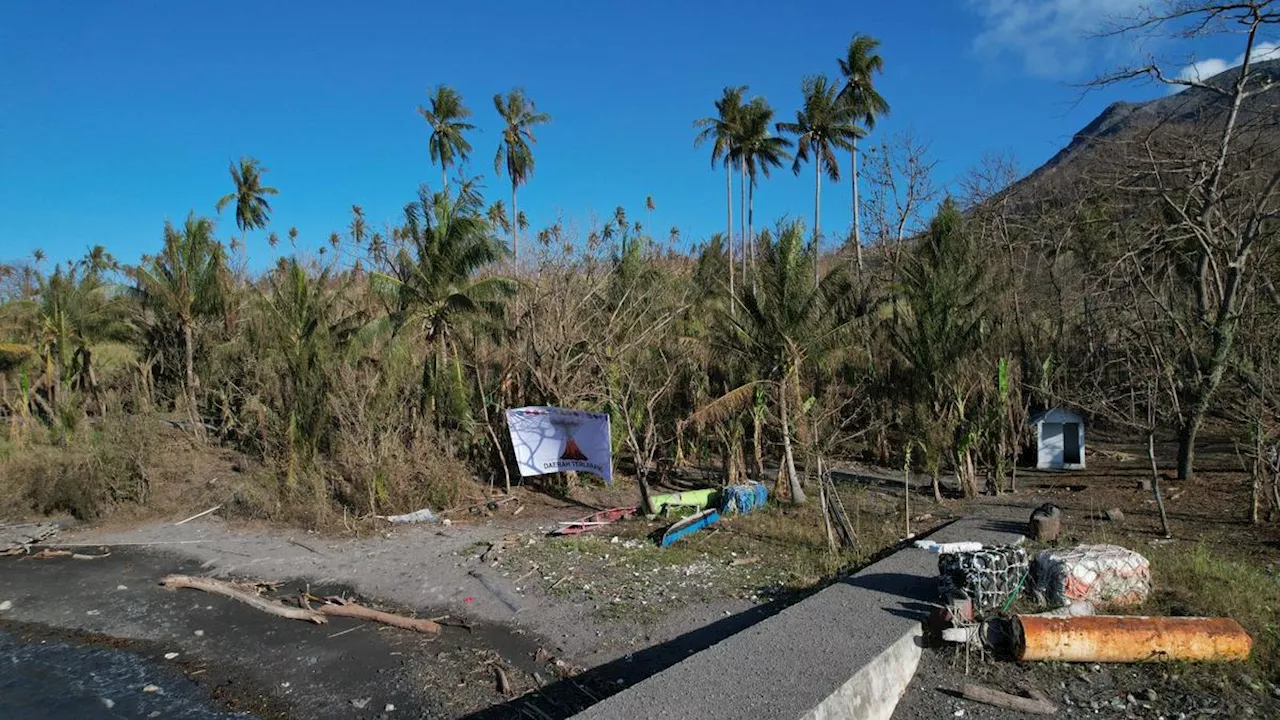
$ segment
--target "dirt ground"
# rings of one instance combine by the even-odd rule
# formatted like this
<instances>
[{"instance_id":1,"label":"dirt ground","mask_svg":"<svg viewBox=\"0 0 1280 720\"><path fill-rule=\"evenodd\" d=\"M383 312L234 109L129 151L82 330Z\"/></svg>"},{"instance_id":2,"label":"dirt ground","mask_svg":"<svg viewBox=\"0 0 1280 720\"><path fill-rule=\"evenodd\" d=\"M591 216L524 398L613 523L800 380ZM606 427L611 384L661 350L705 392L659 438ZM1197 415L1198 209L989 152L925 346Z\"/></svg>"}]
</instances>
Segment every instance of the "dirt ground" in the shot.
<instances>
[{"instance_id":1,"label":"dirt ground","mask_svg":"<svg viewBox=\"0 0 1280 720\"><path fill-rule=\"evenodd\" d=\"M956 690L971 682L1019 695L1026 685L1045 691L1064 717L1138 718L1280 718L1280 669L1274 661L1280 634L1280 524L1251 525L1248 515L1249 484L1231 447L1224 442L1201 449L1198 475L1189 482L1167 481L1163 485L1173 537L1164 538L1152 493L1137 483L1152 476L1144 447L1106 442L1092 452L1086 472L1020 472L1021 488L1017 495L981 499L986 503L1032 505L1051 501L1064 511L1063 546L1093 541L1117 544L1147 555L1152 562L1153 592L1145 606L1111 610L1125 614L1234 615L1254 636L1254 661L1245 665L1136 664L1118 665L1016 662L992 656L981 657L952 647L926 648L916 677L893 717L898 718L966 717L996 719L1034 717L959 699ZM1213 565L1233 564L1225 572L1190 576L1181 569L1185 557L1202 555ZM1158 457L1174 458L1173 445L1158 447ZM1120 509L1123 521L1104 519L1110 509ZM1247 570L1251 584L1246 587L1243 572L1232 578L1232 568ZM1173 473L1163 463L1160 472Z\"/></svg>"},{"instance_id":2,"label":"dirt ground","mask_svg":"<svg viewBox=\"0 0 1280 720\"><path fill-rule=\"evenodd\" d=\"M92 561L26 556L0 558L0 601L11 603L0 614L0 626L26 642L119 648L152 659L172 651L180 654L176 663L220 704L270 718L378 717L389 704L424 717L566 717L794 603L841 568L858 566L895 540L897 499L851 486L841 489L866 546L833 557L819 544L813 510L771 509L726 521L670 548L658 549L651 538L666 524L635 519L577 537L548 537L560 521L631 500L632 489L621 483L613 488L579 488L572 501L521 490L518 502L449 513L449 523L360 526L360 534L325 534L222 519L215 514L174 526L192 507L164 521L121 520L66 530L48 542L94 554L110 550L111 556ZM343 594L371 605L450 623L436 639L344 621L321 627L266 616L229 600L188 590L168 591L156 587L160 577L173 572L282 583L275 595L291 599L307 588L314 594ZM927 512L918 518L922 528L942 521ZM498 692L498 667L510 687L506 694Z\"/></svg>"}]
</instances>

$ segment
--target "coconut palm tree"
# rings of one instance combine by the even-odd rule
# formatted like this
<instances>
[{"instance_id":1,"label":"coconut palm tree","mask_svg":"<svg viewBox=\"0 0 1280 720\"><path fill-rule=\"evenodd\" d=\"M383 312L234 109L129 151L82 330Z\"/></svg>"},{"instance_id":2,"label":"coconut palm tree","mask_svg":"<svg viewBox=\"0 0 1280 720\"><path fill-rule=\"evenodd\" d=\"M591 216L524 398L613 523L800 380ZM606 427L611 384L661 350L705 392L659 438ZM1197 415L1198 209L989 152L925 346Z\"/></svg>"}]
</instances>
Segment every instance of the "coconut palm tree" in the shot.
<instances>
[{"instance_id":1,"label":"coconut palm tree","mask_svg":"<svg viewBox=\"0 0 1280 720\"><path fill-rule=\"evenodd\" d=\"M63 383L71 382L90 398L97 399L98 387L92 364L92 346L100 342L125 339L132 328L126 317L127 309L120 295L103 282L100 271L93 269L92 255L65 269L59 265L50 276L40 278L37 303L34 308L38 352L44 363L50 406L54 412L58 411Z\"/></svg>"},{"instance_id":2,"label":"coconut palm tree","mask_svg":"<svg viewBox=\"0 0 1280 720\"><path fill-rule=\"evenodd\" d=\"M854 141L864 132L854 124L853 110L846 104L837 101L836 88L826 76L807 76L802 83L803 106L796 114L796 122L776 124L778 130L796 135L797 152L792 171L799 174L802 163L812 160L814 166L815 186L814 222L812 242L815 256L814 273L815 285L818 280L818 268L816 260L820 257L820 195L822 170L834 183L841 178L836 150L852 150Z\"/></svg>"},{"instance_id":3,"label":"coconut palm tree","mask_svg":"<svg viewBox=\"0 0 1280 720\"><path fill-rule=\"evenodd\" d=\"M747 86L730 86L724 88L721 97L714 103L716 115L696 120L693 126L700 130L695 139L695 148L709 141L712 143L711 166L722 163L726 173L726 199L727 219L726 232L728 259L729 289L732 295L734 286L733 245L733 221L732 172L735 166L734 150Z\"/></svg>"},{"instance_id":4,"label":"coconut palm tree","mask_svg":"<svg viewBox=\"0 0 1280 720\"><path fill-rule=\"evenodd\" d=\"M787 150L792 144L789 139L772 134L774 111L764 97L756 97L744 106L735 144L735 153L746 177L747 195L746 221L747 229L743 244L744 250L744 268L747 254L752 247L753 225L754 192L759 175L770 176L770 172L792 158Z\"/></svg>"},{"instance_id":5,"label":"coconut palm tree","mask_svg":"<svg viewBox=\"0 0 1280 720\"><path fill-rule=\"evenodd\" d=\"M818 258L812 246L805 248L803 225L798 221L779 227L777 241L762 233L756 286L744 286L737 301L741 312L723 317L722 334L714 340L717 347L755 367L755 380L742 385L699 409L690 420L705 422L729 416L751 407L757 400L757 388L765 388L777 409L783 442L782 464L792 502L801 504L807 500L795 467L793 444L794 413L801 407L801 379L806 368L819 369L847 340L846 335L855 316L850 299L852 285L843 267L838 264L815 284L808 277Z\"/></svg>"},{"instance_id":6,"label":"coconut palm tree","mask_svg":"<svg viewBox=\"0 0 1280 720\"><path fill-rule=\"evenodd\" d=\"M855 122L859 122L867 132L873 130L878 116L888 114L890 110L889 104L875 88L873 76L883 71L883 59L877 52L880 42L871 36L856 34L851 39L845 58L839 60L839 67L845 83L837 98L851 107ZM860 275L863 268L861 246L857 138L854 138L851 154L852 170L852 209L857 266Z\"/></svg>"},{"instance_id":7,"label":"coconut palm tree","mask_svg":"<svg viewBox=\"0 0 1280 720\"><path fill-rule=\"evenodd\" d=\"M389 271L372 275L373 286L388 302L390 326L398 333L408 333L425 341L434 354L423 363L421 410L433 409L437 424L442 426L446 418L463 431L471 429L471 414L455 337L464 325L481 326L503 319L506 299L515 293L516 284L510 279L496 276L477 277L481 269L502 259L506 252L482 210L478 196L460 195L455 201L442 193L430 195L424 191L418 200L405 207L405 222L399 231L403 242L388 263Z\"/></svg>"},{"instance_id":8,"label":"coconut palm tree","mask_svg":"<svg viewBox=\"0 0 1280 720\"><path fill-rule=\"evenodd\" d=\"M448 192L447 172L450 166L468 159L472 148L463 133L476 129L474 125L465 121L473 112L465 106L459 93L448 85L439 85L431 92L429 109L421 106L416 109L432 129L429 145L430 159L441 166L443 192Z\"/></svg>"},{"instance_id":9,"label":"coconut palm tree","mask_svg":"<svg viewBox=\"0 0 1280 720\"><path fill-rule=\"evenodd\" d=\"M228 204L235 203L235 221L242 234L252 229L264 229L269 222L271 210L267 197L277 195L278 189L262 185L262 175L268 171L257 159L246 156L240 159L238 163L230 163L229 172L234 185L234 191L220 198L216 205L216 210L220 213Z\"/></svg>"},{"instance_id":10,"label":"coconut palm tree","mask_svg":"<svg viewBox=\"0 0 1280 720\"><path fill-rule=\"evenodd\" d=\"M551 121L551 116L537 111L534 103L525 94L523 89L515 88L504 96L500 94L494 96L494 106L504 122L504 129L494 161L495 171L501 173L505 171L511 182L511 215L514 219L511 235L513 255L519 257L519 232L521 215L517 203L517 189L527 182L534 170L535 159L530 145L535 144L534 127Z\"/></svg>"},{"instance_id":11,"label":"coconut palm tree","mask_svg":"<svg viewBox=\"0 0 1280 720\"><path fill-rule=\"evenodd\" d=\"M199 385L194 365L194 327L201 318L217 315L222 309L225 292L226 260L224 248L215 240L213 222L192 212L180 230L167 222L164 231L164 246L159 255L132 270L136 291L146 309L155 314L172 320L180 333L184 356L184 386L188 408L197 436L203 436L203 425L198 421L196 393Z\"/></svg>"}]
</instances>

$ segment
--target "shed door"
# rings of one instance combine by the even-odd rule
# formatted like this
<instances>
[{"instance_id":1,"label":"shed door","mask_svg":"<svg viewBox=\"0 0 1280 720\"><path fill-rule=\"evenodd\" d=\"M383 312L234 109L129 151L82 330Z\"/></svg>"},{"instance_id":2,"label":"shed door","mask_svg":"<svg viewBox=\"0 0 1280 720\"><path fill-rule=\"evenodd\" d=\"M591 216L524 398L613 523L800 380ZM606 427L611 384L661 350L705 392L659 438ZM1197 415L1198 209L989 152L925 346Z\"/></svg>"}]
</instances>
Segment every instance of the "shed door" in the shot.
<instances>
[{"instance_id":1,"label":"shed door","mask_svg":"<svg viewBox=\"0 0 1280 720\"><path fill-rule=\"evenodd\" d=\"M1042 424L1039 454L1039 468L1061 468L1063 464L1064 446L1063 423L1054 423L1046 422Z\"/></svg>"},{"instance_id":2,"label":"shed door","mask_svg":"<svg viewBox=\"0 0 1280 720\"><path fill-rule=\"evenodd\" d=\"M1065 423L1063 426L1063 460L1065 464L1072 465L1077 465L1081 463L1080 452L1080 428L1078 423Z\"/></svg>"}]
</instances>

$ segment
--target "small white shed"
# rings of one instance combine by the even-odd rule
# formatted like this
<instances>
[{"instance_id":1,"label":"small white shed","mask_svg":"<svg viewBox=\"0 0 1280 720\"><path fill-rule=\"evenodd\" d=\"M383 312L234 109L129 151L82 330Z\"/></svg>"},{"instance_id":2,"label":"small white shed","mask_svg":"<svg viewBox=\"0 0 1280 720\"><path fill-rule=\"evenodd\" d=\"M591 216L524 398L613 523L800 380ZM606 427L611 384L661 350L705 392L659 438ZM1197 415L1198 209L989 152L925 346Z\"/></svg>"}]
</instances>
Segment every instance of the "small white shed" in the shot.
<instances>
[{"instance_id":1,"label":"small white shed","mask_svg":"<svg viewBox=\"0 0 1280 720\"><path fill-rule=\"evenodd\" d=\"M1085 469L1085 434L1083 420L1080 415L1061 407L1056 407L1033 415L1028 420L1028 425L1035 429L1036 447L1036 469Z\"/></svg>"}]
</instances>

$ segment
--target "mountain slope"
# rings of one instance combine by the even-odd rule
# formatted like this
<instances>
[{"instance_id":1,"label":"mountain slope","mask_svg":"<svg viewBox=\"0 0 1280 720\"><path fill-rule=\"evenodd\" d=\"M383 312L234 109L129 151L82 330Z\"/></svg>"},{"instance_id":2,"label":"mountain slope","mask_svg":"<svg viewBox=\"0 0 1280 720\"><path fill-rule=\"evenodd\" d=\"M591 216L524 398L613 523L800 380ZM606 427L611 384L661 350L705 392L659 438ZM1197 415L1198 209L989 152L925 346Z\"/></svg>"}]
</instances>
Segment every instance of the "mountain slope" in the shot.
<instances>
[{"instance_id":1,"label":"mountain slope","mask_svg":"<svg viewBox=\"0 0 1280 720\"><path fill-rule=\"evenodd\" d=\"M1076 134L1068 145L1019 183L1024 183L1058 171L1098 151L1106 141L1125 137L1133 133L1162 124L1207 123L1220 118L1227 107L1225 96L1208 89L1189 88L1179 93L1139 103L1115 102ZM1280 114L1280 59L1252 64L1250 82L1258 86L1270 84L1270 89L1247 99L1241 109L1241 122L1248 123L1263 120L1275 120ZM1228 88L1239 78L1238 66L1208 79L1205 84L1219 88Z\"/></svg>"}]
</instances>

